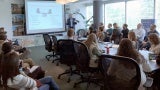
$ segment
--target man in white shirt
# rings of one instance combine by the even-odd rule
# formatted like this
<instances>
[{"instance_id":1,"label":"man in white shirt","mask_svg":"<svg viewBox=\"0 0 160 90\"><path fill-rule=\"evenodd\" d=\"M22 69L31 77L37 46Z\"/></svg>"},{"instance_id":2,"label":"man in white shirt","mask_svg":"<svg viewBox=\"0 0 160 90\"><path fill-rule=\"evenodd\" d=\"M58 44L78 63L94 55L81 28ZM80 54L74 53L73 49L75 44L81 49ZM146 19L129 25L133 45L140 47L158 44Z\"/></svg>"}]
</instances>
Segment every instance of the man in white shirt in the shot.
<instances>
[{"instance_id":1,"label":"man in white shirt","mask_svg":"<svg viewBox=\"0 0 160 90\"><path fill-rule=\"evenodd\" d=\"M140 22L137 26L137 29L134 30L135 34L136 34L137 38L139 41L143 41L146 33L146 31L142 28L142 24Z\"/></svg>"},{"instance_id":2,"label":"man in white shirt","mask_svg":"<svg viewBox=\"0 0 160 90\"><path fill-rule=\"evenodd\" d=\"M69 14L69 18L67 19L67 23L65 24L69 27L67 28L71 28L75 30L75 26L79 21L72 17L72 14Z\"/></svg>"}]
</instances>

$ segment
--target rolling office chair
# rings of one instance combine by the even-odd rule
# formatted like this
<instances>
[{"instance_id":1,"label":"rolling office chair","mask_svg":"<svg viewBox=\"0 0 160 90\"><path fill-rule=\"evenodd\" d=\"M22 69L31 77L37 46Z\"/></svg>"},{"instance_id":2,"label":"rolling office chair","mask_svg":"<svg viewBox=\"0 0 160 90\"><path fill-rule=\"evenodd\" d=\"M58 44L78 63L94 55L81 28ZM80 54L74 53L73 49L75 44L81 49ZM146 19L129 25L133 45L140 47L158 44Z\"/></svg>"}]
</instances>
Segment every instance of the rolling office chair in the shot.
<instances>
[{"instance_id":1,"label":"rolling office chair","mask_svg":"<svg viewBox=\"0 0 160 90\"><path fill-rule=\"evenodd\" d=\"M52 52L53 53L46 56L45 57L49 62L50 58L52 58L56 56L54 45L55 42L52 42L52 40L50 36L48 35L50 34L43 34L43 36L45 44L45 48L48 52ZM56 60L51 61L54 62ZM53 36L52 35L52 37L53 37Z\"/></svg>"},{"instance_id":2,"label":"rolling office chair","mask_svg":"<svg viewBox=\"0 0 160 90\"><path fill-rule=\"evenodd\" d=\"M60 56L60 63L64 64L68 66L69 66L69 70L67 70L63 73L58 75L58 79L60 79L61 76L66 74L70 74L70 75L67 82L70 82L70 79L73 74L76 74L81 76L79 73L79 71L75 69L74 71L72 66L76 64L77 56L74 49L73 43L74 41L70 39L61 39L57 41L57 44L58 52Z\"/></svg>"},{"instance_id":3,"label":"rolling office chair","mask_svg":"<svg viewBox=\"0 0 160 90\"><path fill-rule=\"evenodd\" d=\"M98 67L96 68L89 67L90 57L88 50L89 49L85 46L86 45L80 42L74 42L74 46L75 50L76 53L78 58L76 62L76 66L77 70L78 70L82 73L87 73L87 76L83 77L85 76L81 77L81 81L78 82L74 84L74 88L75 87L80 84L83 83L87 83L87 90L90 84L91 83L95 84L99 86L101 86L101 81L102 81L101 79L103 78L96 77L95 74L99 74L99 69Z\"/></svg>"},{"instance_id":4,"label":"rolling office chair","mask_svg":"<svg viewBox=\"0 0 160 90\"><path fill-rule=\"evenodd\" d=\"M138 90L141 80L141 75L139 66L136 62L136 61L130 58L126 57L118 56L106 55L102 55L100 58L100 63L102 68L101 69L103 70L101 70L104 76L104 84L102 88L100 89L103 90ZM122 68L115 68L117 69L115 70L114 71L114 75L113 73L111 74L112 73L109 74L108 72L114 61L115 62L119 62L118 64L123 66L124 67L127 65L131 66L131 70L127 70L130 72L125 72L120 74L123 75L121 74L128 76L125 74L130 73L135 73L135 75L133 75L131 79L124 79L124 77L118 78L119 77L115 76L115 74L119 74L118 71L119 71L123 72ZM127 67L126 69L128 69ZM126 68L123 68L124 69Z\"/></svg>"},{"instance_id":5,"label":"rolling office chair","mask_svg":"<svg viewBox=\"0 0 160 90\"><path fill-rule=\"evenodd\" d=\"M52 45L54 49L56 59L51 62L54 63L54 61L59 61L59 56L58 58L59 54L57 48L57 37L54 35L52 35ZM57 67L59 64L59 62L57 62Z\"/></svg>"}]
</instances>

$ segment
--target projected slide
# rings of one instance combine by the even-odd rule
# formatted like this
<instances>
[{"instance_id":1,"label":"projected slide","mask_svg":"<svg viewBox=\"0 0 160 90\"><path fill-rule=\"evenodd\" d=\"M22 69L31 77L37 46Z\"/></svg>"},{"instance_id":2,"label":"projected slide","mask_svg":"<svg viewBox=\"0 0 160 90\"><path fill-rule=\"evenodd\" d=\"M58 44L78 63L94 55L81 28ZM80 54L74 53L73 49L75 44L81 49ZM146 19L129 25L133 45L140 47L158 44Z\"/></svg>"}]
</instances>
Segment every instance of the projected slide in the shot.
<instances>
[{"instance_id":1,"label":"projected slide","mask_svg":"<svg viewBox=\"0 0 160 90\"><path fill-rule=\"evenodd\" d=\"M52 32L56 32L64 30L64 23L63 19L64 20L63 5L57 4L56 2L52 1L28 1L26 5L27 5L26 8L27 13L26 13L27 18L26 22L27 20L27 33L35 33Z\"/></svg>"}]
</instances>

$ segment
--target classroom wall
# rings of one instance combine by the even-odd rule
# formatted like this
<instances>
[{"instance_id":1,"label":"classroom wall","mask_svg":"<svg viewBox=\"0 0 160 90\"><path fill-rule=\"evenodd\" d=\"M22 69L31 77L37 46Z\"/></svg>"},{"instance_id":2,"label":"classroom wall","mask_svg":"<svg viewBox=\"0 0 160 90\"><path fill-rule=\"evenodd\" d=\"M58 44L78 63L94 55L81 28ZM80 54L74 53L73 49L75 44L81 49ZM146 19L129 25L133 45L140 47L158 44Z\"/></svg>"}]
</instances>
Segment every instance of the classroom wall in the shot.
<instances>
[{"instance_id":1,"label":"classroom wall","mask_svg":"<svg viewBox=\"0 0 160 90\"><path fill-rule=\"evenodd\" d=\"M12 20L11 7L11 3L22 4L24 4L24 0L0 0L0 27L4 27L7 32L7 35L9 39L12 39L13 35L12 28Z\"/></svg>"},{"instance_id":2,"label":"classroom wall","mask_svg":"<svg viewBox=\"0 0 160 90\"><path fill-rule=\"evenodd\" d=\"M44 45L44 43L42 35L38 35L22 36L13 36L12 25L12 21L11 6L12 2L14 4L24 4L24 0L0 0L0 27L4 27L7 32L7 35L9 39L13 40L18 39L21 45L25 46L26 47L36 46L40 45ZM70 11L71 13L77 11L75 10L79 10L81 14L82 13L83 15L87 15L85 13L85 5L83 4L75 3L71 3L67 5L70 7ZM76 32L79 29L84 29L85 27L85 21L82 17L78 15L74 15L75 18L80 21L76 26Z\"/></svg>"}]
</instances>

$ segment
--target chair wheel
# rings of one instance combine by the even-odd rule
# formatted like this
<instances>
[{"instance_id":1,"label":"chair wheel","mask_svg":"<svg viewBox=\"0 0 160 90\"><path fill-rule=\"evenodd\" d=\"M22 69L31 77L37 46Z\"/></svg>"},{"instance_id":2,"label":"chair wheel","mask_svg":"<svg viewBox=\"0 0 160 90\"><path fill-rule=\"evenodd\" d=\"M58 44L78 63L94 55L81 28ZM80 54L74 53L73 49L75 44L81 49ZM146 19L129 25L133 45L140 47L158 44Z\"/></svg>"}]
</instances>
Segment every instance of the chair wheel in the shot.
<instances>
[{"instance_id":1,"label":"chair wheel","mask_svg":"<svg viewBox=\"0 0 160 90\"><path fill-rule=\"evenodd\" d=\"M58 76L58 79L60 79L60 76Z\"/></svg>"},{"instance_id":2,"label":"chair wheel","mask_svg":"<svg viewBox=\"0 0 160 90\"><path fill-rule=\"evenodd\" d=\"M74 88L76 88L77 84L76 86L76 82L73 87Z\"/></svg>"},{"instance_id":3,"label":"chair wheel","mask_svg":"<svg viewBox=\"0 0 160 90\"><path fill-rule=\"evenodd\" d=\"M54 63L54 60L51 62Z\"/></svg>"},{"instance_id":4,"label":"chair wheel","mask_svg":"<svg viewBox=\"0 0 160 90\"><path fill-rule=\"evenodd\" d=\"M84 78L82 74L80 77L80 79L83 79Z\"/></svg>"},{"instance_id":5,"label":"chair wheel","mask_svg":"<svg viewBox=\"0 0 160 90\"><path fill-rule=\"evenodd\" d=\"M59 63L57 63L56 66L59 66Z\"/></svg>"},{"instance_id":6,"label":"chair wheel","mask_svg":"<svg viewBox=\"0 0 160 90\"><path fill-rule=\"evenodd\" d=\"M100 90L104 90L104 86L102 86L101 85Z\"/></svg>"},{"instance_id":7,"label":"chair wheel","mask_svg":"<svg viewBox=\"0 0 160 90\"><path fill-rule=\"evenodd\" d=\"M69 83L70 82L70 78L69 77L67 82Z\"/></svg>"}]
</instances>

